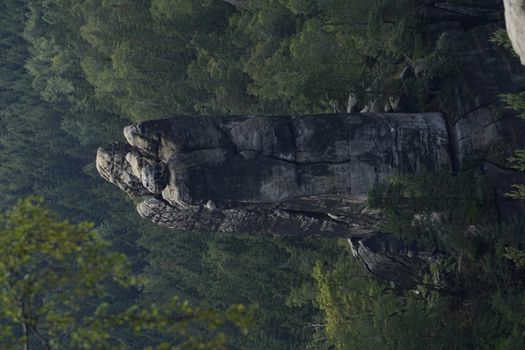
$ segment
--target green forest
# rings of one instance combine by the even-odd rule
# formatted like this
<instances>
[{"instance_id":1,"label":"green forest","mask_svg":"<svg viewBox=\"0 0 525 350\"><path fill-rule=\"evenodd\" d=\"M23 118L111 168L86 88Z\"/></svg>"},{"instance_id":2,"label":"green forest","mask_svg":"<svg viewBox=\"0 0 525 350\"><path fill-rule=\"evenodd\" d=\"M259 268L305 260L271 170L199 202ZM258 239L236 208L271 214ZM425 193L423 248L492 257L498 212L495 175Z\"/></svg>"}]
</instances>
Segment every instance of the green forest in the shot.
<instances>
[{"instance_id":1,"label":"green forest","mask_svg":"<svg viewBox=\"0 0 525 350\"><path fill-rule=\"evenodd\" d=\"M186 115L279 115L345 112L350 94L367 112L396 110L395 99L404 101L406 111L440 111L452 122L454 106L448 97L454 90L454 78L461 64L446 56L454 40L444 35L434 38L427 30L424 0L4 0L0 1L0 207L0 349L525 349L525 224L518 219L499 223L483 189L483 181L471 173L397 177L369 194L369 205L386 213L382 230L422 248L448 251L416 289L406 290L371 275L353 256L346 238L256 236L175 231L155 225L137 216L134 200L102 180L94 167L97 147L123 138L122 127L136 122ZM500 111L524 110L524 92L502 91ZM406 65L423 62L417 79L399 79ZM517 151L507 165L525 172L525 151ZM503 29L493 37L503 55L511 56ZM414 224L414 214L442 212L443 221L423 219ZM524 186L516 186L515 200L525 198ZM441 98L429 98L438 84ZM473 1L447 1L454 4Z\"/></svg>"}]
</instances>

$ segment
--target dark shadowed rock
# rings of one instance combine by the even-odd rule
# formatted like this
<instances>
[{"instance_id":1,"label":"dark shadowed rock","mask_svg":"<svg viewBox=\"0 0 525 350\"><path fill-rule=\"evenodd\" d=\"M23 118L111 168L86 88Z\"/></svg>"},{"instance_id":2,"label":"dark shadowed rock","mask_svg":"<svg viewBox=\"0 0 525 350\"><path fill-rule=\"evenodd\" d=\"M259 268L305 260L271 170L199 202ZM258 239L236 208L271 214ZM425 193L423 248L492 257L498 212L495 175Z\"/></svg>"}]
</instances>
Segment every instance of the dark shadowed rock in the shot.
<instances>
[{"instance_id":1,"label":"dark shadowed rock","mask_svg":"<svg viewBox=\"0 0 525 350\"><path fill-rule=\"evenodd\" d=\"M458 22L465 29L469 29L490 23L498 22L503 19L503 14L501 1L493 0L483 1L483 3L474 0L469 3L464 2L460 3L456 3L440 0L423 0L424 9L422 13L425 23Z\"/></svg>"},{"instance_id":2,"label":"dark shadowed rock","mask_svg":"<svg viewBox=\"0 0 525 350\"><path fill-rule=\"evenodd\" d=\"M495 24L490 24L466 31L463 35L452 43L452 52L451 59L455 59L461 66L461 70L455 77L453 87L453 98L441 102L447 109L446 113L452 113L448 117L456 121L481 108L488 108L498 103L500 94L520 91L525 88L525 76L523 68L516 57L500 46L490 41L493 34L500 26Z\"/></svg>"},{"instance_id":3,"label":"dark shadowed rock","mask_svg":"<svg viewBox=\"0 0 525 350\"><path fill-rule=\"evenodd\" d=\"M525 72L518 59L500 46L490 41L494 32L499 28L499 24L486 24L464 31L452 41L450 61L459 66L459 71L451 77L445 92L435 98L435 108L443 112L450 126L450 136L455 169L466 169L484 160L488 160L503 167L507 166L507 159L516 149L525 147L525 121L514 117L518 112L505 109L499 94L516 92L525 89ZM491 8L498 8L495 3Z\"/></svg>"},{"instance_id":4,"label":"dark shadowed rock","mask_svg":"<svg viewBox=\"0 0 525 350\"><path fill-rule=\"evenodd\" d=\"M391 235L380 233L375 234L363 237L351 237L348 241L351 247L353 255L360 260L368 271L380 278L385 280L394 282L396 286L402 289L412 289L423 282L424 275L430 273L430 266L445 255L439 251L430 252L415 249L405 244L399 239ZM433 285L438 286L440 282L438 277L434 277Z\"/></svg>"},{"instance_id":5,"label":"dark shadowed rock","mask_svg":"<svg viewBox=\"0 0 525 350\"><path fill-rule=\"evenodd\" d=\"M498 221L509 221L521 218L525 212L525 201L514 199L508 196L508 193L514 191L513 185L518 184L525 184L525 173L510 169L501 168L494 164L487 162L483 162L480 167L479 171L480 175L484 177L489 187L489 199L495 203L498 219Z\"/></svg>"},{"instance_id":6,"label":"dark shadowed rock","mask_svg":"<svg viewBox=\"0 0 525 350\"><path fill-rule=\"evenodd\" d=\"M408 65L404 67L399 77L400 80L403 81L411 80L416 78L413 68L410 66Z\"/></svg>"}]
</instances>

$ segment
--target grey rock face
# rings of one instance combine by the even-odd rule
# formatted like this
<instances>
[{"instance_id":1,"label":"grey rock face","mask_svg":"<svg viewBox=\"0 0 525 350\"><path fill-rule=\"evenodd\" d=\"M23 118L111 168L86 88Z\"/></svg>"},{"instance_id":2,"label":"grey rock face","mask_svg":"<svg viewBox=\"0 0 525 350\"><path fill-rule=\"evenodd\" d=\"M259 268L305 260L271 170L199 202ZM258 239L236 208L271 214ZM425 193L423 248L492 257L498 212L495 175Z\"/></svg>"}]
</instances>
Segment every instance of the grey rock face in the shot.
<instances>
[{"instance_id":1,"label":"grey rock face","mask_svg":"<svg viewBox=\"0 0 525 350\"><path fill-rule=\"evenodd\" d=\"M105 179L115 184L122 190L134 196L142 196L147 195L150 193L146 188L142 186L141 182L137 175L135 174L131 165L126 159L127 154L132 152L133 148L131 146L123 144L112 144L100 148L97 152L96 168L101 176Z\"/></svg>"},{"instance_id":2,"label":"grey rock face","mask_svg":"<svg viewBox=\"0 0 525 350\"><path fill-rule=\"evenodd\" d=\"M145 164L141 171L141 181L144 187L153 194L161 193L168 183L166 164L159 162L155 162L152 164Z\"/></svg>"},{"instance_id":3,"label":"grey rock face","mask_svg":"<svg viewBox=\"0 0 525 350\"><path fill-rule=\"evenodd\" d=\"M518 59L509 52L490 40L494 32L499 28L499 24L486 24L466 30L457 30L451 43L450 61L458 67L458 72L451 77L446 92L434 97L435 109L443 112L449 124L452 152L455 159L454 168L460 170L471 167L473 163L478 164L486 159L502 167L508 167L507 158L517 149L525 147L525 139L524 135L525 121L515 117L517 112L506 109L500 98L501 93L514 93L525 89L525 71ZM500 4L494 2L494 4L486 4L487 11L491 8L497 9ZM438 37L440 32L434 33Z\"/></svg>"},{"instance_id":4,"label":"grey rock face","mask_svg":"<svg viewBox=\"0 0 525 350\"><path fill-rule=\"evenodd\" d=\"M98 149L97 166L102 176L133 196L155 196L138 205L139 214L161 225L182 229L227 232L244 232L302 235L341 235L346 233L368 231L371 226L370 217L364 213L366 194L377 184L390 175L450 169L449 142L443 119L440 114L354 114L295 116L271 116L179 117L174 119L144 122L124 129L129 145L115 144Z\"/></svg>"},{"instance_id":5,"label":"grey rock face","mask_svg":"<svg viewBox=\"0 0 525 350\"><path fill-rule=\"evenodd\" d=\"M131 151L126 154L125 159L131 167L133 175L140 180L142 184L150 193L155 194L161 193L163 189L167 186L167 172L165 164L157 161L149 155L135 151Z\"/></svg>"},{"instance_id":6,"label":"grey rock face","mask_svg":"<svg viewBox=\"0 0 525 350\"><path fill-rule=\"evenodd\" d=\"M170 204L162 199L148 198L136 207L141 216L163 226L189 231L214 232L250 234L254 233L261 234L270 234L286 236L340 236L348 233L348 225L344 222L337 221L320 212L312 212L288 209L286 205L273 205L269 204L247 205L229 209L210 209L208 205L203 206L187 205L178 203Z\"/></svg>"},{"instance_id":7,"label":"grey rock face","mask_svg":"<svg viewBox=\"0 0 525 350\"><path fill-rule=\"evenodd\" d=\"M525 65L525 0L504 0L505 10L505 17L507 32L512 43L514 49L520 58L522 65Z\"/></svg>"},{"instance_id":8,"label":"grey rock face","mask_svg":"<svg viewBox=\"0 0 525 350\"><path fill-rule=\"evenodd\" d=\"M454 119L458 120L481 108L493 106L499 99L500 93L510 93L520 91L525 88L525 76L523 68L515 57L505 49L489 40L499 26L491 24L472 29L466 32L453 43L452 48L455 57L459 58L458 63L461 63L461 69L454 82L453 100L447 101L454 111Z\"/></svg>"}]
</instances>

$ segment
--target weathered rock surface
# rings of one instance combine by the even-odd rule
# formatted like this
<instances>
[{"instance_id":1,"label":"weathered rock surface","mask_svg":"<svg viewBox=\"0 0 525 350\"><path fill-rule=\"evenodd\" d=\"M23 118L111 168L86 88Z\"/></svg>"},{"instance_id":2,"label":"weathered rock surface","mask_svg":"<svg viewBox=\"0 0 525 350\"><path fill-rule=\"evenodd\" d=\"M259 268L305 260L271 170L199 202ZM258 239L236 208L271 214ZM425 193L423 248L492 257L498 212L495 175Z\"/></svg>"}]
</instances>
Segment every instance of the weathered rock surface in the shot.
<instances>
[{"instance_id":1,"label":"weathered rock surface","mask_svg":"<svg viewBox=\"0 0 525 350\"><path fill-rule=\"evenodd\" d=\"M263 234L270 234L286 236L341 236L348 233L349 223L331 218L328 214L320 211L307 211L295 206L291 207L290 203L280 205L272 204L243 205L235 208L227 209L210 208L208 204L200 206L176 203L172 204L157 198L147 198L136 207L140 215L154 222L167 227L190 231L250 234L254 233ZM369 226L363 225L363 221L360 217L359 232L368 232L372 227L373 218L369 218ZM310 199L314 202L321 199Z\"/></svg>"},{"instance_id":2,"label":"weathered rock surface","mask_svg":"<svg viewBox=\"0 0 525 350\"><path fill-rule=\"evenodd\" d=\"M352 237L348 239L354 257L361 261L368 271L380 278L395 283L398 288L405 289L412 289L423 282L424 275L430 273L430 266L441 258L445 256L443 252L437 251L431 252L418 250L405 244L399 239L391 235L379 233L362 237ZM440 282L438 277L432 283L437 287Z\"/></svg>"},{"instance_id":3,"label":"weathered rock surface","mask_svg":"<svg viewBox=\"0 0 525 350\"><path fill-rule=\"evenodd\" d=\"M377 184L393 174L433 172L451 169L448 137L443 118L439 113L413 114L355 114L295 116L269 116L179 117L167 120L151 121L125 128L125 135L129 145L115 144L100 148L97 155L97 166L102 176L133 196L153 196L137 206L141 215L161 225L188 230L265 233L296 235L341 235L353 232L359 233L371 229L371 219L364 212L366 194ZM206 208L211 200L214 210Z\"/></svg>"},{"instance_id":4,"label":"weathered rock surface","mask_svg":"<svg viewBox=\"0 0 525 350\"><path fill-rule=\"evenodd\" d=\"M507 32L512 43L514 49L520 58L523 65L525 65L525 0L504 0L505 10L505 17Z\"/></svg>"},{"instance_id":5,"label":"weathered rock surface","mask_svg":"<svg viewBox=\"0 0 525 350\"><path fill-rule=\"evenodd\" d=\"M127 154L132 152L133 148L130 145L115 143L99 149L97 153L96 167L100 175L116 185L122 190L133 196L143 196L151 193L146 188L142 186L140 179L137 174L139 174L137 167L135 175L132 166L126 159Z\"/></svg>"},{"instance_id":6,"label":"weathered rock surface","mask_svg":"<svg viewBox=\"0 0 525 350\"><path fill-rule=\"evenodd\" d=\"M214 117L185 117L147 122L125 128L125 134L129 144L113 144L100 148L97 155L97 168L103 177L131 195L150 197L137 206L140 215L160 225L185 230L220 232L241 232L257 234L337 236L342 235L360 235L373 231L380 214L366 212L366 194L390 175L451 170L452 158L457 158L462 166L480 164L493 189L496 205L501 208L499 218L506 220L525 211L522 205L504 196L512 183L524 183L525 179L518 173L489 162L488 152L495 144L504 149L508 138L504 132L516 126L512 118L494 120L489 110L481 108L460 120L450 134L453 138L449 138L443 117L439 114L345 114L304 116ZM454 144L452 157L448 150Z\"/></svg>"},{"instance_id":7,"label":"weathered rock surface","mask_svg":"<svg viewBox=\"0 0 525 350\"><path fill-rule=\"evenodd\" d=\"M347 107L347 113L352 113L359 112L358 101L358 100L355 94L354 93L350 93L348 98Z\"/></svg>"}]
</instances>

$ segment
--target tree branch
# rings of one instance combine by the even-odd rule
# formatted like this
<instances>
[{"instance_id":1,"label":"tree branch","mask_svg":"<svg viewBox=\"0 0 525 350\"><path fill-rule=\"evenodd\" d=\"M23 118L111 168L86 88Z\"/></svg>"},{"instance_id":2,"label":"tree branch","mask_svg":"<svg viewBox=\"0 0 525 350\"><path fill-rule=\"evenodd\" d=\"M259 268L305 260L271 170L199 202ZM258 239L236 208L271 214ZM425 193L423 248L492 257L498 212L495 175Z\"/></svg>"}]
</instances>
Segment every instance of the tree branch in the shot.
<instances>
[{"instance_id":1,"label":"tree branch","mask_svg":"<svg viewBox=\"0 0 525 350\"><path fill-rule=\"evenodd\" d=\"M22 332L24 341L23 346L23 350L29 350L29 340L28 327L26 322L22 322L21 326L22 328Z\"/></svg>"}]
</instances>

